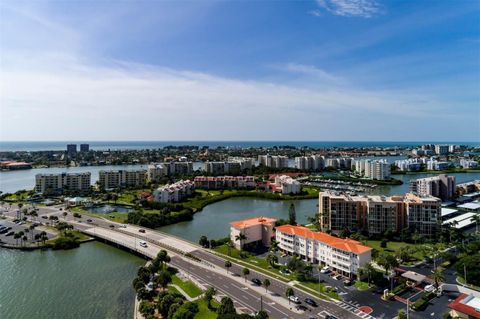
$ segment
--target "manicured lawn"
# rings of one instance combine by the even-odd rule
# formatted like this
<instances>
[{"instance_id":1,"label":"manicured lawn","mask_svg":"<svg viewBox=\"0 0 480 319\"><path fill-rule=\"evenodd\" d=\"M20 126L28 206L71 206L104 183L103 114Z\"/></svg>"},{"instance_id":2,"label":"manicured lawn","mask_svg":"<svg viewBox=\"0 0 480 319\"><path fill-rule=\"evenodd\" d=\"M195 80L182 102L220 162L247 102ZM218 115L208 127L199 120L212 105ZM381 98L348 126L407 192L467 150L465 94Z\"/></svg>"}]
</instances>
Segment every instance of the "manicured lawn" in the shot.
<instances>
[{"instance_id":1,"label":"manicured lawn","mask_svg":"<svg viewBox=\"0 0 480 319\"><path fill-rule=\"evenodd\" d=\"M240 251L234 248L230 248L230 253L229 255L229 250L227 245L223 245L216 247L214 250L220 253L233 258L236 259L237 262L241 262L250 263L261 268L269 270L278 273L278 269L274 268L264 259L249 255L247 258L241 258L240 255ZM279 273L279 278L284 276L281 276Z\"/></svg>"},{"instance_id":2,"label":"manicured lawn","mask_svg":"<svg viewBox=\"0 0 480 319\"><path fill-rule=\"evenodd\" d=\"M366 282L361 281L357 281L354 283L354 287L355 287L360 291L364 291L369 289L368 283Z\"/></svg>"},{"instance_id":3,"label":"manicured lawn","mask_svg":"<svg viewBox=\"0 0 480 319\"><path fill-rule=\"evenodd\" d=\"M197 304L199 308L199 312L195 315L194 319L213 319L217 318L217 315L215 311L219 304L214 300L212 302L212 310L209 309L205 300L199 300L195 302Z\"/></svg>"},{"instance_id":4,"label":"manicured lawn","mask_svg":"<svg viewBox=\"0 0 480 319\"><path fill-rule=\"evenodd\" d=\"M202 294L202 290L189 280L185 282L176 276L172 276L172 283L178 286L187 293L190 297L194 298Z\"/></svg>"},{"instance_id":5,"label":"manicured lawn","mask_svg":"<svg viewBox=\"0 0 480 319\"><path fill-rule=\"evenodd\" d=\"M316 282L300 282L300 284L296 284L295 287L297 287L304 286L314 290L316 292L311 292L318 296L322 297L321 293L322 294L327 295L332 298L335 299L340 300L340 299L337 293L331 291L327 291L325 284Z\"/></svg>"},{"instance_id":6,"label":"manicured lawn","mask_svg":"<svg viewBox=\"0 0 480 319\"><path fill-rule=\"evenodd\" d=\"M71 209L71 213L69 213L68 219L72 218L73 214L73 212L77 212L81 215L89 216L98 218L102 218L110 220L115 222L122 223L127 223L128 215L127 213L112 212L108 214L98 214L87 211L77 207ZM63 215L60 219L61 220L63 219Z\"/></svg>"},{"instance_id":7,"label":"manicured lawn","mask_svg":"<svg viewBox=\"0 0 480 319\"><path fill-rule=\"evenodd\" d=\"M402 242L387 241L387 247L385 248L380 247L381 241L379 240L368 240L363 243L367 246L371 247L379 251L379 252L384 251L388 253L395 254L395 253L400 247L409 246L413 249L414 253L413 253L412 257L418 261L418 260L422 260L424 258L423 254L419 251L417 250L418 244L417 246L413 244Z\"/></svg>"}]
</instances>

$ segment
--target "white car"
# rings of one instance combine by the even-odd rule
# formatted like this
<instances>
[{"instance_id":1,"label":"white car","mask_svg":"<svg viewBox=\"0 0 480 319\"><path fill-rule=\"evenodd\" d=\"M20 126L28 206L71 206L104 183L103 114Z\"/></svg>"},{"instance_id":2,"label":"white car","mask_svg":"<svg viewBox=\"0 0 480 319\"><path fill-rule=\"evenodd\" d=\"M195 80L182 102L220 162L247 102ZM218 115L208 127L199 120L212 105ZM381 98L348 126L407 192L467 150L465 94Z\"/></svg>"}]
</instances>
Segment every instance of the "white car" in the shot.
<instances>
[{"instance_id":1,"label":"white car","mask_svg":"<svg viewBox=\"0 0 480 319\"><path fill-rule=\"evenodd\" d=\"M299 304L300 302L299 298L296 296L291 296L290 295L289 300L295 303Z\"/></svg>"},{"instance_id":2,"label":"white car","mask_svg":"<svg viewBox=\"0 0 480 319\"><path fill-rule=\"evenodd\" d=\"M144 248L148 247L147 243L144 241L139 241L139 245L142 247L146 247Z\"/></svg>"},{"instance_id":3,"label":"white car","mask_svg":"<svg viewBox=\"0 0 480 319\"><path fill-rule=\"evenodd\" d=\"M325 274L330 272L330 270L328 266L323 267L320 271L320 272Z\"/></svg>"}]
</instances>

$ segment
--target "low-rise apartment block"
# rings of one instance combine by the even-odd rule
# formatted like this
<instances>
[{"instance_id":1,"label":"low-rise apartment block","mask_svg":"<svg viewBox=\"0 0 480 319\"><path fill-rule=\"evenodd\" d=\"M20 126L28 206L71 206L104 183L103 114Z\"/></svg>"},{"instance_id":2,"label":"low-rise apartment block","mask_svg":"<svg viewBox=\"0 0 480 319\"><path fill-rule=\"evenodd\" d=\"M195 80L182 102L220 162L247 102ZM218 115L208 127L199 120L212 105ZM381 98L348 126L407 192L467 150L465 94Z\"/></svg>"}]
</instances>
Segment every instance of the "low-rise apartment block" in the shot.
<instances>
[{"instance_id":1,"label":"low-rise apartment block","mask_svg":"<svg viewBox=\"0 0 480 319\"><path fill-rule=\"evenodd\" d=\"M98 183L100 188L105 189L109 189L131 187L137 188L142 187L146 185L147 177L147 170L135 170L131 171L123 170L115 170L105 171L101 170L103 171L99 171L99 179Z\"/></svg>"},{"instance_id":2,"label":"low-rise apartment block","mask_svg":"<svg viewBox=\"0 0 480 319\"><path fill-rule=\"evenodd\" d=\"M451 199L455 195L456 189L456 180L455 176L448 176L444 174L439 174L441 175L436 176L418 179L410 181L410 191L422 195L428 195L440 198L444 201Z\"/></svg>"},{"instance_id":3,"label":"low-rise apartment block","mask_svg":"<svg viewBox=\"0 0 480 319\"><path fill-rule=\"evenodd\" d=\"M363 245L359 242L351 239L344 239L332 236L328 234L320 232L314 232L305 227L286 225L276 227L276 240L279 244L279 249L288 254L300 256L304 260L314 263L320 263L345 276L350 277L357 276L358 269L364 266L371 261L371 248Z\"/></svg>"},{"instance_id":4,"label":"low-rise apartment block","mask_svg":"<svg viewBox=\"0 0 480 319\"><path fill-rule=\"evenodd\" d=\"M230 160L226 161L206 162L204 164L204 170L207 174L216 175L231 174L236 175L240 174L246 170L251 169L253 165L252 164L253 160L249 159L240 159L235 159Z\"/></svg>"},{"instance_id":5,"label":"low-rise apartment block","mask_svg":"<svg viewBox=\"0 0 480 319\"><path fill-rule=\"evenodd\" d=\"M473 169L478 167L478 162L473 160L463 159L463 157L460 161L460 166L465 169Z\"/></svg>"},{"instance_id":6,"label":"low-rise apartment block","mask_svg":"<svg viewBox=\"0 0 480 319\"><path fill-rule=\"evenodd\" d=\"M211 190L220 189L236 189L255 188L256 185L254 176L224 176L212 177L202 176L198 176L194 178L194 182L195 188L204 189L213 189Z\"/></svg>"},{"instance_id":7,"label":"low-rise apartment block","mask_svg":"<svg viewBox=\"0 0 480 319\"><path fill-rule=\"evenodd\" d=\"M301 192L301 183L291 177L286 175L277 175L275 178L275 185L274 183L275 190L281 191L282 194L297 194Z\"/></svg>"},{"instance_id":8,"label":"low-rise apartment block","mask_svg":"<svg viewBox=\"0 0 480 319\"><path fill-rule=\"evenodd\" d=\"M402 160L397 160L395 161L395 165L399 171L419 171L422 167L423 164L425 164L425 160L424 162L423 159L417 158L412 158L408 159Z\"/></svg>"},{"instance_id":9,"label":"low-rise apartment block","mask_svg":"<svg viewBox=\"0 0 480 319\"><path fill-rule=\"evenodd\" d=\"M267 247L271 245L271 241L275 236L274 228L276 219L264 217L256 217L243 220L235 221L231 222L230 234L230 238L236 249L251 248L259 245ZM240 239L241 235L243 235L243 239Z\"/></svg>"},{"instance_id":10,"label":"low-rise apartment block","mask_svg":"<svg viewBox=\"0 0 480 319\"><path fill-rule=\"evenodd\" d=\"M194 184L189 180L184 181L182 180L172 184L168 184L158 188L153 193L154 201L164 203L179 202L184 199L192 195L194 188Z\"/></svg>"},{"instance_id":11,"label":"low-rise apartment block","mask_svg":"<svg viewBox=\"0 0 480 319\"><path fill-rule=\"evenodd\" d=\"M426 164L427 164L427 170L445 170L449 168L450 166L450 162L444 161L439 161L434 159L430 159Z\"/></svg>"},{"instance_id":12,"label":"low-rise apartment block","mask_svg":"<svg viewBox=\"0 0 480 319\"><path fill-rule=\"evenodd\" d=\"M193 162L183 161L178 161L174 162L153 163L148 166L148 177L150 181L158 182L161 178L171 176L188 176L193 174Z\"/></svg>"},{"instance_id":13,"label":"low-rise apartment block","mask_svg":"<svg viewBox=\"0 0 480 319\"><path fill-rule=\"evenodd\" d=\"M404 228L419 231L422 235L429 236L433 236L440 225L441 213L440 199L430 196L421 196L414 194L407 194L403 196L351 196L345 193L328 191L319 193L319 212L320 224L322 231L330 231L337 235L345 229L352 231L363 230L367 231L371 235L381 235L388 231L400 233Z\"/></svg>"},{"instance_id":14,"label":"low-rise apartment block","mask_svg":"<svg viewBox=\"0 0 480 319\"><path fill-rule=\"evenodd\" d=\"M73 192L84 192L89 190L91 185L91 172L85 172L83 173L71 173L49 174L37 174L35 177L35 191L39 193L46 194L60 194L67 190Z\"/></svg>"}]
</instances>

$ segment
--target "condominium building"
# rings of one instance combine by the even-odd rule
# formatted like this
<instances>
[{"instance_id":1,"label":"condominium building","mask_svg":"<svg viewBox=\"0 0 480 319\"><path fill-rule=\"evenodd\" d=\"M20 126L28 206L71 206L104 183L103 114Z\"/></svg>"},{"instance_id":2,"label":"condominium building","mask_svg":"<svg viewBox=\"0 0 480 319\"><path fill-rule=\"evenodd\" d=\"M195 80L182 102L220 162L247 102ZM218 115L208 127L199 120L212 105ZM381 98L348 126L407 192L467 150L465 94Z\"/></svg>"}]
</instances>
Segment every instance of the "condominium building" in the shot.
<instances>
[{"instance_id":1,"label":"condominium building","mask_svg":"<svg viewBox=\"0 0 480 319\"><path fill-rule=\"evenodd\" d=\"M286 175L277 175L275 178L275 187L277 190L281 190L282 195L283 194L297 194L301 192L301 183L291 177Z\"/></svg>"},{"instance_id":2,"label":"condominium building","mask_svg":"<svg viewBox=\"0 0 480 319\"><path fill-rule=\"evenodd\" d=\"M150 181L158 182L161 178L169 176L188 176L193 174L193 162L183 161L178 161L174 162L153 163L148 166L148 177Z\"/></svg>"},{"instance_id":3,"label":"condominium building","mask_svg":"<svg viewBox=\"0 0 480 319\"><path fill-rule=\"evenodd\" d=\"M67 155L70 157L75 157L77 153L77 145L75 144L67 144Z\"/></svg>"},{"instance_id":4,"label":"condominium building","mask_svg":"<svg viewBox=\"0 0 480 319\"><path fill-rule=\"evenodd\" d=\"M158 188L153 193L154 201L164 203L179 202L185 198L192 195L194 187L194 183L189 180L184 181L182 180L172 184L168 184Z\"/></svg>"},{"instance_id":5,"label":"condominium building","mask_svg":"<svg viewBox=\"0 0 480 319\"><path fill-rule=\"evenodd\" d=\"M214 177L200 176L196 176L194 179L195 188L206 189L231 189L254 188L256 185L254 176L222 176Z\"/></svg>"},{"instance_id":6,"label":"condominium building","mask_svg":"<svg viewBox=\"0 0 480 319\"><path fill-rule=\"evenodd\" d=\"M89 144L80 144L80 152L89 152Z\"/></svg>"},{"instance_id":7,"label":"condominium building","mask_svg":"<svg viewBox=\"0 0 480 319\"><path fill-rule=\"evenodd\" d=\"M147 170L137 170L133 171L121 170L115 170L105 171L101 170L103 171L99 171L99 187L103 189L109 189L129 187L136 187L134 188L142 187L146 185L147 175Z\"/></svg>"},{"instance_id":8,"label":"condominium building","mask_svg":"<svg viewBox=\"0 0 480 319\"><path fill-rule=\"evenodd\" d=\"M385 160L371 160L367 159L365 160L359 160L355 161L355 171L366 178L380 180L385 180L390 179L391 175L391 167L389 163Z\"/></svg>"},{"instance_id":9,"label":"condominium building","mask_svg":"<svg viewBox=\"0 0 480 319\"><path fill-rule=\"evenodd\" d=\"M324 157L316 155L311 155L313 156L308 156L296 157L295 160L295 165L297 169L303 170L314 171L318 171L322 170L325 166Z\"/></svg>"},{"instance_id":10,"label":"condominium building","mask_svg":"<svg viewBox=\"0 0 480 319\"><path fill-rule=\"evenodd\" d=\"M248 169L252 168L252 160L231 160L229 161L205 162L204 165L204 169L206 173L214 175L231 174L235 175L239 174Z\"/></svg>"},{"instance_id":11,"label":"condominium building","mask_svg":"<svg viewBox=\"0 0 480 319\"><path fill-rule=\"evenodd\" d=\"M418 230L424 235L429 236L433 234L431 231L431 221L439 221L441 216L440 199L426 195L420 196L413 194L407 194L403 196L351 196L345 193L327 191L319 193L319 211L320 225L323 232L329 230L333 233L338 234L346 228L352 231L363 230L367 231L371 235L381 235L388 231L398 232L407 227ZM420 221L416 220L418 216L425 218Z\"/></svg>"},{"instance_id":12,"label":"condominium building","mask_svg":"<svg viewBox=\"0 0 480 319\"><path fill-rule=\"evenodd\" d=\"M326 158L325 161L325 168L343 169L345 170L346 169L350 170L352 165L353 159L351 158L346 158L343 157L339 158Z\"/></svg>"},{"instance_id":13,"label":"condominium building","mask_svg":"<svg viewBox=\"0 0 480 319\"><path fill-rule=\"evenodd\" d=\"M426 164L427 164L427 169L430 170L445 170L449 168L450 166L450 162L443 161L439 161L434 159L430 159Z\"/></svg>"},{"instance_id":14,"label":"condominium building","mask_svg":"<svg viewBox=\"0 0 480 319\"><path fill-rule=\"evenodd\" d=\"M279 249L288 254L293 255L298 255L303 259L313 263L320 263L343 275L348 277L357 276L359 268L364 266L371 261L371 248L363 245L359 242L351 239L344 239L336 237L320 232L314 232L305 227L286 225L276 227L276 240L279 244Z\"/></svg>"},{"instance_id":15,"label":"condominium building","mask_svg":"<svg viewBox=\"0 0 480 319\"><path fill-rule=\"evenodd\" d=\"M410 191L422 195L428 195L440 198L444 201L451 199L455 195L456 187L456 180L455 176L448 176L444 174L439 174L441 175L436 176L418 179L410 181Z\"/></svg>"},{"instance_id":16,"label":"condominium building","mask_svg":"<svg viewBox=\"0 0 480 319\"><path fill-rule=\"evenodd\" d=\"M418 158L412 158L408 159L402 160L397 160L395 161L395 165L399 171L419 171L424 163L426 162L422 159Z\"/></svg>"},{"instance_id":17,"label":"condominium building","mask_svg":"<svg viewBox=\"0 0 480 319\"><path fill-rule=\"evenodd\" d=\"M478 166L478 162L473 160L463 159L463 157L460 161L460 166L465 169L470 169L477 168Z\"/></svg>"},{"instance_id":18,"label":"condominium building","mask_svg":"<svg viewBox=\"0 0 480 319\"><path fill-rule=\"evenodd\" d=\"M227 162L235 162L240 164L240 168L242 172L246 170L251 170L254 166L255 162L253 158L239 157L228 157Z\"/></svg>"},{"instance_id":19,"label":"condominium building","mask_svg":"<svg viewBox=\"0 0 480 319\"><path fill-rule=\"evenodd\" d=\"M441 224L441 203L439 199L435 197L425 196L420 196L409 193L404 196L404 201L406 204L407 226L413 231L415 231L425 236L430 237L438 233Z\"/></svg>"},{"instance_id":20,"label":"condominium building","mask_svg":"<svg viewBox=\"0 0 480 319\"><path fill-rule=\"evenodd\" d=\"M449 153L449 149L450 149L449 145L441 145L437 144L436 146L435 144L435 153L438 155L447 155Z\"/></svg>"},{"instance_id":21,"label":"condominium building","mask_svg":"<svg viewBox=\"0 0 480 319\"><path fill-rule=\"evenodd\" d=\"M278 156L264 155L259 155L258 158L259 165L262 165L266 167L275 168L287 168L288 166L288 157L279 155Z\"/></svg>"},{"instance_id":22,"label":"condominium building","mask_svg":"<svg viewBox=\"0 0 480 319\"><path fill-rule=\"evenodd\" d=\"M86 172L84 173L71 173L49 174L37 174L35 177L35 191L44 194L60 194L67 190L74 192L83 192L89 190L91 185L91 172Z\"/></svg>"},{"instance_id":23,"label":"condominium building","mask_svg":"<svg viewBox=\"0 0 480 319\"><path fill-rule=\"evenodd\" d=\"M231 221L230 238L236 249L252 248L259 245L267 247L271 245L271 241L275 236L275 232L274 230L276 219L264 217L256 217L232 222ZM243 239L239 238L243 237Z\"/></svg>"},{"instance_id":24,"label":"condominium building","mask_svg":"<svg viewBox=\"0 0 480 319\"><path fill-rule=\"evenodd\" d=\"M361 219L361 204L348 195L343 193L325 192L319 192L319 210L320 226L322 231L331 230L333 233L338 234L346 228L351 230L359 228L359 223Z\"/></svg>"}]
</instances>

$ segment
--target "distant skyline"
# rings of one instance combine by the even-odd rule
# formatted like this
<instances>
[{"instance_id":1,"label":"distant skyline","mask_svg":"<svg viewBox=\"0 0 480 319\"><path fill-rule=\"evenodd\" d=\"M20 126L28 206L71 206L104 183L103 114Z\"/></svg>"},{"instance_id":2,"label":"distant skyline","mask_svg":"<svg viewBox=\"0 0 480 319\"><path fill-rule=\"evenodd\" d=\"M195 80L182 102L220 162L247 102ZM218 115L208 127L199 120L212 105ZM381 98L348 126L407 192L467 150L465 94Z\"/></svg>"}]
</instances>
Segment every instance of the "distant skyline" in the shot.
<instances>
[{"instance_id":1,"label":"distant skyline","mask_svg":"<svg viewBox=\"0 0 480 319\"><path fill-rule=\"evenodd\" d=\"M138 1L134 2L54 1L6 1L0 2L0 141L125 141L429 141L480 141L480 1L398 1L352 0L270 1Z\"/></svg>"}]
</instances>

